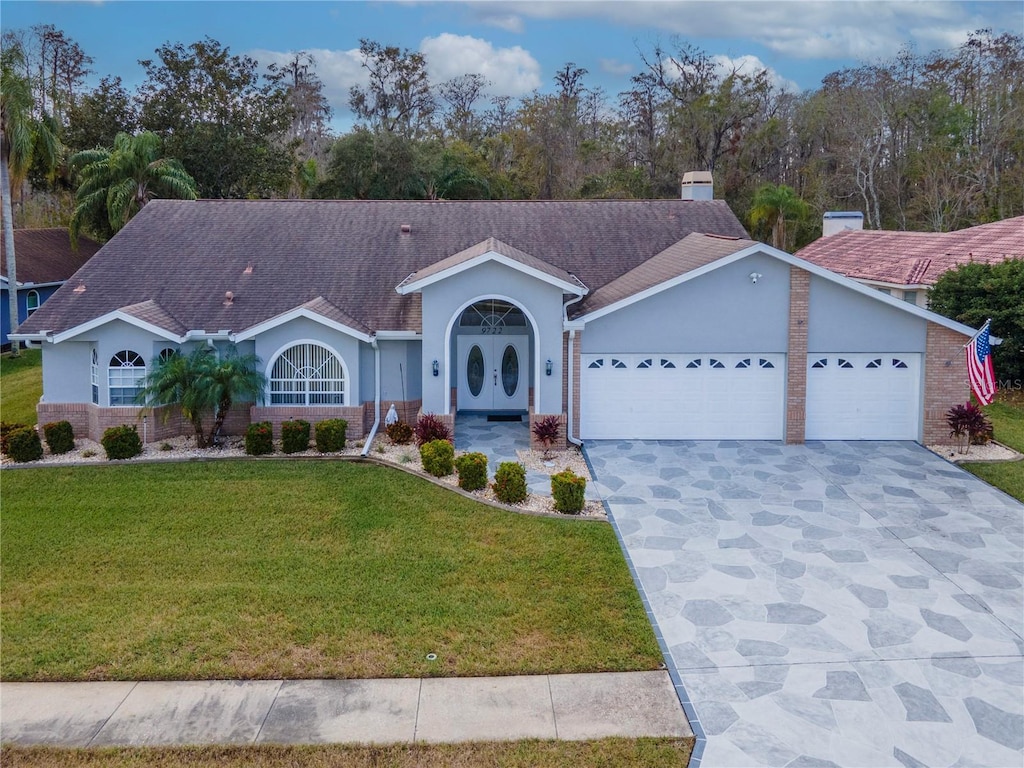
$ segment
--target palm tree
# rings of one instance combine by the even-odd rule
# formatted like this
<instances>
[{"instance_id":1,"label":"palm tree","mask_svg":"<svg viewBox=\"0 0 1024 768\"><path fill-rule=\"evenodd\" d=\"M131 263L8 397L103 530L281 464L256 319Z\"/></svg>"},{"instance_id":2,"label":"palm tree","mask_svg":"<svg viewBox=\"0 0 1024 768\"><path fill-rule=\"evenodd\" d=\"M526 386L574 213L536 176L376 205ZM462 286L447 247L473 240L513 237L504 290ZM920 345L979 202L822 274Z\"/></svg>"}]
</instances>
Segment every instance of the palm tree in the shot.
<instances>
[{"instance_id":1,"label":"palm tree","mask_svg":"<svg viewBox=\"0 0 1024 768\"><path fill-rule=\"evenodd\" d=\"M756 227L767 222L771 228L772 246L785 251L787 242L786 227L787 220L799 221L808 215L810 208L806 202L802 200L792 188L786 185L765 184L755 192L749 217L751 226Z\"/></svg>"},{"instance_id":2,"label":"palm tree","mask_svg":"<svg viewBox=\"0 0 1024 768\"><path fill-rule=\"evenodd\" d=\"M177 160L160 157L162 146L161 139L154 133L146 131L133 136L123 133L117 134L112 151L102 148L82 151L74 155L70 162L73 169L77 170L80 184L76 194L76 204L71 223L71 233L73 240L77 238L83 223L88 222L112 235L118 231L147 203L156 196L192 200L197 198L197 188L194 180Z\"/></svg>"},{"instance_id":3,"label":"palm tree","mask_svg":"<svg viewBox=\"0 0 1024 768\"><path fill-rule=\"evenodd\" d=\"M260 398L266 386L266 378L260 370L260 359L254 355L239 355L234 346L218 359L216 351L208 347L199 347L186 356L176 352L159 359L147 376L146 385L138 397L139 402L151 406L178 404L183 415L192 424L198 447L204 448L216 441L234 398ZM204 430L203 416L211 412L214 416L214 423L208 435Z\"/></svg>"},{"instance_id":4,"label":"palm tree","mask_svg":"<svg viewBox=\"0 0 1024 768\"><path fill-rule=\"evenodd\" d=\"M17 279L11 189L23 183L36 153L41 156L47 169L52 170L59 164L62 148L52 123L45 115L41 121L34 118L33 111L34 102L28 78L22 74L25 64L24 54L19 45L11 45L0 52L0 195L2 199L2 226L6 254L11 332L18 326ZM19 343L11 339L11 356L16 357L19 353Z\"/></svg>"}]
</instances>

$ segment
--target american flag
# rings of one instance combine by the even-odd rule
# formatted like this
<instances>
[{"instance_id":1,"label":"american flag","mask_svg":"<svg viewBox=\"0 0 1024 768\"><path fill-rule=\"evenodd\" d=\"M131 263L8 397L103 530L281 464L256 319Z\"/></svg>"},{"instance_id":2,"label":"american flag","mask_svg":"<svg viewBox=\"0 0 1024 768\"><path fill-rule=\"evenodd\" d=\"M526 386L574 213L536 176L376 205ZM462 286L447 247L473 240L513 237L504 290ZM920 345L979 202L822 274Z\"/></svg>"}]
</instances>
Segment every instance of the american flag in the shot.
<instances>
[{"instance_id":1,"label":"american flag","mask_svg":"<svg viewBox=\"0 0 1024 768\"><path fill-rule=\"evenodd\" d=\"M995 378L990 345L989 320L966 346L967 368L971 388L975 396L981 405L987 405L992 402L996 389Z\"/></svg>"}]
</instances>

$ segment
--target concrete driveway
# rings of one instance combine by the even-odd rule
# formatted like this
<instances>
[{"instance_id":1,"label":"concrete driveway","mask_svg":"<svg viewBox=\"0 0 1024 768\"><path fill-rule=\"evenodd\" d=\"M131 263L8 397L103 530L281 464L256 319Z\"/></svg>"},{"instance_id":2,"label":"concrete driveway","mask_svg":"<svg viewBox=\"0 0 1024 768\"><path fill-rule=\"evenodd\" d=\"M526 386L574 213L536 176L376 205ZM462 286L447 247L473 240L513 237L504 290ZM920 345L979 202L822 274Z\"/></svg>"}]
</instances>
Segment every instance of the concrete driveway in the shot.
<instances>
[{"instance_id":1,"label":"concrete driveway","mask_svg":"<svg viewBox=\"0 0 1024 768\"><path fill-rule=\"evenodd\" d=\"M704 766L896 766L1016 766L1024 765L1024 532L1024 506L914 443L820 442L799 446L743 441L703 442L595 441L587 444L587 453L664 645L698 720L698 756Z\"/></svg>"}]
</instances>

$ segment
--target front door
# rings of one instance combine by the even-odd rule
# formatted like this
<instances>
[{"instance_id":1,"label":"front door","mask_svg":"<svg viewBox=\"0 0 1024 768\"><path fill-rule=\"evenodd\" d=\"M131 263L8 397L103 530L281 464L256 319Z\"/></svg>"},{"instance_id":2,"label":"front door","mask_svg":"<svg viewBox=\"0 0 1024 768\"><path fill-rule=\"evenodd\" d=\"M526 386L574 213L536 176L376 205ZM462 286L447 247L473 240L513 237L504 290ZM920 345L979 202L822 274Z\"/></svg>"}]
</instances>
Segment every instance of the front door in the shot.
<instances>
[{"instance_id":1,"label":"front door","mask_svg":"<svg viewBox=\"0 0 1024 768\"><path fill-rule=\"evenodd\" d=\"M528 358L529 340L527 336L481 335L457 336L458 383L457 406L459 410L509 411L526 411L528 406L528 381L529 369Z\"/></svg>"}]
</instances>

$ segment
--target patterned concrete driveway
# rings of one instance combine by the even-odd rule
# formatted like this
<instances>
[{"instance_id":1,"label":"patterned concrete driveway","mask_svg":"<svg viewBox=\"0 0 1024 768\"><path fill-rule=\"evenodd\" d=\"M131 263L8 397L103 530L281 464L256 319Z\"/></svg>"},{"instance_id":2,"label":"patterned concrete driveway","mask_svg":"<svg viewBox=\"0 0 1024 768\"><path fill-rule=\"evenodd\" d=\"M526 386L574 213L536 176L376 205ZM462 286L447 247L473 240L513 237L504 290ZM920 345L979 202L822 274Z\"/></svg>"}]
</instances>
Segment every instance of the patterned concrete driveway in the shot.
<instances>
[{"instance_id":1,"label":"patterned concrete driveway","mask_svg":"<svg viewBox=\"0 0 1024 768\"><path fill-rule=\"evenodd\" d=\"M1024 764L1024 527L1024 506L914 443L831 442L793 446L764 442L588 442L587 453L662 640L698 722L698 756L703 766L771 766L1018 767Z\"/></svg>"}]
</instances>

